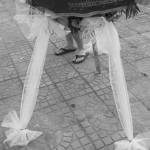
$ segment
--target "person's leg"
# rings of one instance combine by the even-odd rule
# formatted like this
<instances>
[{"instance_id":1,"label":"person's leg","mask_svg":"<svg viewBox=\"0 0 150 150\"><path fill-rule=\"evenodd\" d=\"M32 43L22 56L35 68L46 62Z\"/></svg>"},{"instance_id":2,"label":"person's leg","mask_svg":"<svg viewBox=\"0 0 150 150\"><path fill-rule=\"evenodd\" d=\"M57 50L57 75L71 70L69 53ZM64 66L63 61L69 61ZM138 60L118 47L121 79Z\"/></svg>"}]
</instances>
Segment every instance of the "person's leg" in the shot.
<instances>
[{"instance_id":1,"label":"person's leg","mask_svg":"<svg viewBox=\"0 0 150 150\"><path fill-rule=\"evenodd\" d=\"M78 47L76 52L76 56L73 60L74 63L78 63L84 61L84 60L87 56L88 53L86 51L84 47L84 45L83 41L80 36L79 32L74 32L76 33L72 34L74 39L77 44ZM80 57L77 57L78 56Z\"/></svg>"},{"instance_id":2,"label":"person's leg","mask_svg":"<svg viewBox=\"0 0 150 150\"><path fill-rule=\"evenodd\" d=\"M58 49L57 53L56 51L55 54L56 55L61 55L66 53L75 51L76 49L76 47L74 45L74 41L72 35L72 33L70 33L66 35L66 39L67 43L65 47L63 48Z\"/></svg>"},{"instance_id":3,"label":"person's leg","mask_svg":"<svg viewBox=\"0 0 150 150\"><path fill-rule=\"evenodd\" d=\"M70 33L66 35L66 38L67 44L64 48L68 50L71 49L75 49L73 37L71 31Z\"/></svg>"}]
</instances>

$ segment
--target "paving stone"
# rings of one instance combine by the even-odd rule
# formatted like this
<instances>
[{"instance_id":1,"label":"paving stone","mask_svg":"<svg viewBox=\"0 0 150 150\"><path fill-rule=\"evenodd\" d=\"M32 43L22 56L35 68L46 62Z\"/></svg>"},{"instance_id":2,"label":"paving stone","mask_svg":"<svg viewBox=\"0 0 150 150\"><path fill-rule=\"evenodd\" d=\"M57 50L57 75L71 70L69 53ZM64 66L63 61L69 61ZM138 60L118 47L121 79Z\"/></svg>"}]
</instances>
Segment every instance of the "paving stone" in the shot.
<instances>
[{"instance_id":1,"label":"paving stone","mask_svg":"<svg viewBox=\"0 0 150 150\"><path fill-rule=\"evenodd\" d=\"M20 42L15 42L7 43L6 47L9 52L9 53L13 55L13 54L17 54L18 56L18 54L23 55L25 55L27 52L29 56L30 54L30 58L31 56L33 51L33 47L32 49L31 47L27 41L22 39L23 40L18 41ZM23 59L28 58L26 57ZM16 30L15 32L17 32ZM20 38L19 36L18 38ZM27 60L29 59L25 59Z\"/></svg>"},{"instance_id":2,"label":"paving stone","mask_svg":"<svg viewBox=\"0 0 150 150\"><path fill-rule=\"evenodd\" d=\"M62 142L59 144L65 148L66 148L71 144L69 143L62 141L64 142Z\"/></svg>"},{"instance_id":3,"label":"paving stone","mask_svg":"<svg viewBox=\"0 0 150 150\"><path fill-rule=\"evenodd\" d=\"M141 21L137 24L135 25L137 26L131 26L133 25L129 26L135 31L139 33L141 33L150 31L149 22L141 22Z\"/></svg>"},{"instance_id":4,"label":"paving stone","mask_svg":"<svg viewBox=\"0 0 150 150\"><path fill-rule=\"evenodd\" d=\"M144 36L137 35L133 35L133 36L123 38L126 40L126 41L135 46L140 45L144 45L149 43L149 39Z\"/></svg>"},{"instance_id":5,"label":"paving stone","mask_svg":"<svg viewBox=\"0 0 150 150\"><path fill-rule=\"evenodd\" d=\"M128 37L134 35L138 34L137 33L137 32L130 28L122 24L120 24L118 28L118 25L117 27L119 34L120 37ZM116 23L117 25L119 24L117 23Z\"/></svg>"},{"instance_id":6,"label":"paving stone","mask_svg":"<svg viewBox=\"0 0 150 150\"><path fill-rule=\"evenodd\" d=\"M81 77L77 77L79 78L75 78L61 82L56 84L57 87L63 96L66 100L77 97L87 94L86 90L84 89L89 89L89 92L87 93L92 92L92 88L91 90L90 88Z\"/></svg>"},{"instance_id":7,"label":"paving stone","mask_svg":"<svg viewBox=\"0 0 150 150\"><path fill-rule=\"evenodd\" d=\"M63 99L58 91L53 85L50 85L47 87L40 88L38 96L37 103L42 104L40 103L47 102L50 108L52 109L53 108L54 110L54 107L51 106L56 106L58 102L63 101ZM52 104L51 101L54 101Z\"/></svg>"},{"instance_id":8,"label":"paving stone","mask_svg":"<svg viewBox=\"0 0 150 150\"><path fill-rule=\"evenodd\" d=\"M127 49L129 49L134 46L125 40L123 39L125 38L121 38L120 40L121 48L121 53Z\"/></svg>"},{"instance_id":9,"label":"paving stone","mask_svg":"<svg viewBox=\"0 0 150 150\"><path fill-rule=\"evenodd\" d=\"M95 133L91 134L89 136L92 141L95 141L99 139L99 136Z\"/></svg>"},{"instance_id":10,"label":"paving stone","mask_svg":"<svg viewBox=\"0 0 150 150\"><path fill-rule=\"evenodd\" d=\"M57 145L57 150L65 150L65 148L59 145L58 147Z\"/></svg>"},{"instance_id":11,"label":"paving stone","mask_svg":"<svg viewBox=\"0 0 150 150\"><path fill-rule=\"evenodd\" d=\"M77 149L77 148L81 147L81 145L79 141L77 140L76 140L72 142L71 145L73 149Z\"/></svg>"},{"instance_id":12,"label":"paving stone","mask_svg":"<svg viewBox=\"0 0 150 150\"><path fill-rule=\"evenodd\" d=\"M87 121L85 121L80 124L84 127L89 127L90 125L91 124ZM87 130L88 130L88 129L87 128Z\"/></svg>"},{"instance_id":13,"label":"paving stone","mask_svg":"<svg viewBox=\"0 0 150 150\"><path fill-rule=\"evenodd\" d=\"M126 81L136 80L134 79L138 78L143 77L143 76L139 70L135 67L128 63L124 63L123 65L125 76Z\"/></svg>"},{"instance_id":14,"label":"paving stone","mask_svg":"<svg viewBox=\"0 0 150 150\"><path fill-rule=\"evenodd\" d=\"M135 123L136 120L136 124L133 125L136 126L141 126L143 127L139 130L141 130L140 132L148 131L150 128L149 129L150 121L149 122L150 118L149 111L145 108L147 107L144 107L142 103L138 102L131 105L131 107L132 115Z\"/></svg>"},{"instance_id":15,"label":"paving stone","mask_svg":"<svg viewBox=\"0 0 150 150\"><path fill-rule=\"evenodd\" d=\"M42 75L40 86L42 88L42 87L48 86L52 84L52 81L50 79L47 74L44 70ZM26 74L27 71L27 68L24 68L24 73L23 72L21 73L20 69L19 68L17 70L19 70L19 75L20 77L19 77L22 82L23 85L26 77L27 77L24 75L23 74ZM27 66L26 66L27 67ZM22 69L23 70L23 69ZM23 73L23 74L22 73ZM23 75L23 76L22 76Z\"/></svg>"},{"instance_id":16,"label":"paving stone","mask_svg":"<svg viewBox=\"0 0 150 150\"><path fill-rule=\"evenodd\" d=\"M147 57L147 55L144 51L144 48L141 48L145 46L145 45L142 46L141 44L140 46L127 48L128 49L123 50L121 54L122 58L128 62L129 63L134 64L135 61L143 59Z\"/></svg>"},{"instance_id":17,"label":"paving stone","mask_svg":"<svg viewBox=\"0 0 150 150\"><path fill-rule=\"evenodd\" d=\"M113 140L114 141L116 142L117 141L121 140L121 136L120 135L116 133L117 134L112 134L111 137Z\"/></svg>"},{"instance_id":18,"label":"paving stone","mask_svg":"<svg viewBox=\"0 0 150 150\"><path fill-rule=\"evenodd\" d=\"M11 80L9 79L17 78L18 77L15 69L13 65L9 65L11 66L7 66L0 68L0 81Z\"/></svg>"},{"instance_id":19,"label":"paving stone","mask_svg":"<svg viewBox=\"0 0 150 150\"><path fill-rule=\"evenodd\" d=\"M145 74L145 78L146 77L150 76L150 58L144 58L146 59L142 59L135 62L135 65L138 70L143 74Z\"/></svg>"},{"instance_id":20,"label":"paving stone","mask_svg":"<svg viewBox=\"0 0 150 150\"><path fill-rule=\"evenodd\" d=\"M9 54L4 55L0 56L0 67L3 67L12 65L12 63L11 58Z\"/></svg>"},{"instance_id":21,"label":"paving stone","mask_svg":"<svg viewBox=\"0 0 150 150\"><path fill-rule=\"evenodd\" d=\"M82 145L86 145L90 143L90 140L86 137L82 137L84 138L80 138L80 141Z\"/></svg>"},{"instance_id":22,"label":"paving stone","mask_svg":"<svg viewBox=\"0 0 150 150\"><path fill-rule=\"evenodd\" d=\"M25 62L21 62L16 64L15 65L16 70L20 77L21 76L25 76L26 75L29 64L30 63L23 61Z\"/></svg>"},{"instance_id":23,"label":"paving stone","mask_svg":"<svg viewBox=\"0 0 150 150\"><path fill-rule=\"evenodd\" d=\"M79 75L70 65L62 65L64 66L60 66L55 68L51 68L47 70L46 70L48 74L51 79L51 81L52 79L54 83L61 82L62 81L76 77L80 76Z\"/></svg>"},{"instance_id":24,"label":"paving stone","mask_svg":"<svg viewBox=\"0 0 150 150\"><path fill-rule=\"evenodd\" d=\"M108 71L104 70L102 70L101 74L97 75L93 73L85 75L83 77L90 85L93 89L94 91L98 91L99 90L103 92L103 89L109 87L110 85L109 76L108 75Z\"/></svg>"},{"instance_id":25,"label":"paving stone","mask_svg":"<svg viewBox=\"0 0 150 150\"><path fill-rule=\"evenodd\" d=\"M106 137L101 140L103 141L105 145L108 145L113 143L112 139L110 137Z\"/></svg>"},{"instance_id":26,"label":"paving stone","mask_svg":"<svg viewBox=\"0 0 150 150\"><path fill-rule=\"evenodd\" d=\"M72 139L68 136L64 136L66 137L63 137L63 141L65 142L70 143Z\"/></svg>"},{"instance_id":27,"label":"paving stone","mask_svg":"<svg viewBox=\"0 0 150 150\"><path fill-rule=\"evenodd\" d=\"M98 149L99 149L105 146L103 142L100 140L98 140L94 142L94 144L97 150Z\"/></svg>"},{"instance_id":28,"label":"paving stone","mask_svg":"<svg viewBox=\"0 0 150 150\"><path fill-rule=\"evenodd\" d=\"M134 80L136 81L132 81L128 82L128 85L129 91L141 101L143 101L148 100L150 96L149 89L149 82L150 82L148 78L141 78L139 79Z\"/></svg>"},{"instance_id":29,"label":"paving stone","mask_svg":"<svg viewBox=\"0 0 150 150\"><path fill-rule=\"evenodd\" d=\"M69 146L67 150L73 150L71 146Z\"/></svg>"},{"instance_id":30,"label":"paving stone","mask_svg":"<svg viewBox=\"0 0 150 150\"><path fill-rule=\"evenodd\" d=\"M48 69L52 68L53 67L60 67L58 66L66 65L68 62L64 59L65 58L61 56L47 55L46 57L45 68Z\"/></svg>"},{"instance_id":31,"label":"paving stone","mask_svg":"<svg viewBox=\"0 0 150 150\"><path fill-rule=\"evenodd\" d=\"M17 95L22 93L22 86L20 82L16 77L15 79L9 80L4 81L0 82L0 99L7 98L8 97Z\"/></svg>"},{"instance_id":32,"label":"paving stone","mask_svg":"<svg viewBox=\"0 0 150 150\"><path fill-rule=\"evenodd\" d=\"M94 64L94 59L90 59L92 58L88 59L85 59L87 60L82 63L83 64L77 65L73 65L78 72L82 75L88 74L94 72L96 72L95 63Z\"/></svg>"},{"instance_id":33,"label":"paving stone","mask_svg":"<svg viewBox=\"0 0 150 150\"><path fill-rule=\"evenodd\" d=\"M74 131L78 131L82 129L81 128L79 125L76 125L72 126L72 127Z\"/></svg>"},{"instance_id":34,"label":"paving stone","mask_svg":"<svg viewBox=\"0 0 150 150\"><path fill-rule=\"evenodd\" d=\"M10 54L13 61L13 63L20 63L26 61L24 62L29 62L31 58L32 57L28 54L27 50L23 50L23 49L20 51L13 52Z\"/></svg>"},{"instance_id":35,"label":"paving stone","mask_svg":"<svg viewBox=\"0 0 150 150\"><path fill-rule=\"evenodd\" d=\"M105 130L101 130L97 132L99 133L97 134L101 137L99 138L103 138L107 136L108 134Z\"/></svg>"},{"instance_id":36,"label":"paving stone","mask_svg":"<svg viewBox=\"0 0 150 150\"><path fill-rule=\"evenodd\" d=\"M95 146L94 148L93 144L89 144L83 147L85 148L83 149L88 150L95 150Z\"/></svg>"},{"instance_id":37,"label":"paving stone","mask_svg":"<svg viewBox=\"0 0 150 150\"><path fill-rule=\"evenodd\" d=\"M95 131L92 127L88 127L85 129L88 135L89 134L96 132Z\"/></svg>"},{"instance_id":38,"label":"paving stone","mask_svg":"<svg viewBox=\"0 0 150 150\"><path fill-rule=\"evenodd\" d=\"M78 149L76 150L84 150L82 147Z\"/></svg>"},{"instance_id":39,"label":"paving stone","mask_svg":"<svg viewBox=\"0 0 150 150\"><path fill-rule=\"evenodd\" d=\"M79 138L84 137L85 136L85 132L80 130L80 131L75 132L76 136Z\"/></svg>"},{"instance_id":40,"label":"paving stone","mask_svg":"<svg viewBox=\"0 0 150 150\"><path fill-rule=\"evenodd\" d=\"M144 36L150 39L150 32L148 32L144 33L146 32L142 33L142 36Z\"/></svg>"}]
</instances>

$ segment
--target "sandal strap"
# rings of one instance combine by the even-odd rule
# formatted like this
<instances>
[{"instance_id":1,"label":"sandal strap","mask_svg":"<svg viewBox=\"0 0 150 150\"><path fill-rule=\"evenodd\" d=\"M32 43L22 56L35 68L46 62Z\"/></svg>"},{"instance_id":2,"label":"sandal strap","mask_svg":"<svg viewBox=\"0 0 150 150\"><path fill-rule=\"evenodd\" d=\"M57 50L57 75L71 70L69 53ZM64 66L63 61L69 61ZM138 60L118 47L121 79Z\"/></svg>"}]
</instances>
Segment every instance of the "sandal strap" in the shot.
<instances>
[{"instance_id":1,"label":"sandal strap","mask_svg":"<svg viewBox=\"0 0 150 150\"><path fill-rule=\"evenodd\" d=\"M84 61L87 57L89 55L88 51L87 53L84 54L86 55L76 55L74 61L73 59L73 63L80 63ZM79 58L83 58L81 61L77 62L78 57Z\"/></svg>"},{"instance_id":2,"label":"sandal strap","mask_svg":"<svg viewBox=\"0 0 150 150\"><path fill-rule=\"evenodd\" d=\"M85 55L76 55L76 57L75 55L76 59L81 58L87 56Z\"/></svg>"},{"instance_id":3,"label":"sandal strap","mask_svg":"<svg viewBox=\"0 0 150 150\"><path fill-rule=\"evenodd\" d=\"M86 53L83 55L76 55L76 60L78 58L85 57L90 53Z\"/></svg>"}]
</instances>

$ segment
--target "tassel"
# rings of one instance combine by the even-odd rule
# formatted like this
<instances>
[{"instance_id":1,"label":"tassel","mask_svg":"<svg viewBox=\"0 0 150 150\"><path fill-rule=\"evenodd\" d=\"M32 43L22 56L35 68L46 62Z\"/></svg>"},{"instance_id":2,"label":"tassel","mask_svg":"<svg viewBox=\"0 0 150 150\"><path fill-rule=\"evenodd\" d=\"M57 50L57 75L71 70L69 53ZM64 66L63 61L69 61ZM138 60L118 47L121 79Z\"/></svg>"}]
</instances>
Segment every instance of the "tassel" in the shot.
<instances>
[{"instance_id":1,"label":"tassel","mask_svg":"<svg viewBox=\"0 0 150 150\"><path fill-rule=\"evenodd\" d=\"M130 4L128 5L126 9L122 10L119 11L119 12L122 16L123 12L126 16L126 19L133 17L135 17L140 11L140 9L138 7L136 2L134 1L136 0L131 0Z\"/></svg>"}]
</instances>

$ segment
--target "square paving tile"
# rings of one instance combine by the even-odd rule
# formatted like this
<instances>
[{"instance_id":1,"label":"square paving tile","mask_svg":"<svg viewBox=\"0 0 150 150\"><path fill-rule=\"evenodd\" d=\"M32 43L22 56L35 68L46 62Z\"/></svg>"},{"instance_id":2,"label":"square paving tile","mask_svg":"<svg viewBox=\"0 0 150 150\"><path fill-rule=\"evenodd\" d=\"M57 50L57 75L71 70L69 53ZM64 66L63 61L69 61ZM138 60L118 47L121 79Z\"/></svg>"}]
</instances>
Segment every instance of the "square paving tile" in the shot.
<instances>
[{"instance_id":1,"label":"square paving tile","mask_svg":"<svg viewBox=\"0 0 150 150\"><path fill-rule=\"evenodd\" d=\"M57 49L57 48L54 44L49 41L47 52L47 55L51 54L54 55L54 54Z\"/></svg>"},{"instance_id":2,"label":"square paving tile","mask_svg":"<svg viewBox=\"0 0 150 150\"><path fill-rule=\"evenodd\" d=\"M40 88L38 96L37 103L41 104L42 108L49 107L51 107L55 105L61 105L58 107L62 108L68 106L64 104L66 103L63 104L64 100L63 98L56 87L54 86L56 85L51 84L53 85L51 85L44 87Z\"/></svg>"},{"instance_id":3,"label":"square paving tile","mask_svg":"<svg viewBox=\"0 0 150 150\"><path fill-rule=\"evenodd\" d=\"M17 74L13 65L11 65L9 66L1 67L0 70L0 81L3 81L12 79L17 77Z\"/></svg>"},{"instance_id":4,"label":"square paving tile","mask_svg":"<svg viewBox=\"0 0 150 150\"><path fill-rule=\"evenodd\" d=\"M84 123L83 125L84 127L89 128L90 126L95 127L99 129L107 130L112 131L116 131L121 130L121 128L119 120L114 115L106 106L100 99L96 94L92 93L87 95L79 97L78 97L68 101L67 103L72 107L74 108L74 113L79 121L84 122L89 122L89 124L88 126L84 126ZM87 133L89 134L93 133L92 132ZM92 131L95 132L95 129ZM86 131L88 132L88 130Z\"/></svg>"},{"instance_id":5,"label":"square paving tile","mask_svg":"<svg viewBox=\"0 0 150 150\"><path fill-rule=\"evenodd\" d=\"M22 86L20 81L18 81L20 80L16 78L14 79L8 80L0 82L0 99L2 99L16 95L20 94L21 92L22 94Z\"/></svg>"},{"instance_id":6,"label":"square paving tile","mask_svg":"<svg viewBox=\"0 0 150 150\"><path fill-rule=\"evenodd\" d=\"M135 31L139 33L142 33L150 31L149 22L142 22L137 23L139 24L133 25L128 26ZM140 21L140 19L138 20Z\"/></svg>"},{"instance_id":7,"label":"square paving tile","mask_svg":"<svg viewBox=\"0 0 150 150\"><path fill-rule=\"evenodd\" d=\"M93 89L95 91L101 90L103 93L103 89L107 89L105 88L110 87L109 75L107 70L103 70L102 69L101 74L99 74L91 73L83 76L83 77L90 85Z\"/></svg>"},{"instance_id":8,"label":"square paving tile","mask_svg":"<svg viewBox=\"0 0 150 150\"><path fill-rule=\"evenodd\" d=\"M48 69L52 67L56 67L64 65L68 63L63 56L47 55L46 57L45 68L46 69Z\"/></svg>"},{"instance_id":9,"label":"square paving tile","mask_svg":"<svg viewBox=\"0 0 150 150\"><path fill-rule=\"evenodd\" d=\"M21 76L25 76L26 75L29 64L29 62L23 61L24 62L16 63L15 66L16 70L20 77Z\"/></svg>"},{"instance_id":10,"label":"square paving tile","mask_svg":"<svg viewBox=\"0 0 150 150\"><path fill-rule=\"evenodd\" d=\"M1 33L1 35L5 45L8 45L13 43L17 43L21 41L24 41L25 39L25 37L21 34L23 33L17 31L21 31L17 29L19 28L14 28L10 30L9 29L3 33Z\"/></svg>"},{"instance_id":11,"label":"square paving tile","mask_svg":"<svg viewBox=\"0 0 150 150\"><path fill-rule=\"evenodd\" d=\"M4 11L0 13L0 23L3 23L11 21L12 19L7 11Z\"/></svg>"},{"instance_id":12,"label":"square paving tile","mask_svg":"<svg viewBox=\"0 0 150 150\"><path fill-rule=\"evenodd\" d=\"M128 37L134 35L138 34L137 33L137 32L126 26L122 24L118 27L117 26L118 32L120 37Z\"/></svg>"},{"instance_id":13,"label":"square paving tile","mask_svg":"<svg viewBox=\"0 0 150 150\"><path fill-rule=\"evenodd\" d=\"M47 86L52 84L52 82L44 70L42 76L40 86L41 87ZM23 85L26 77L26 76L21 76L19 77L22 82Z\"/></svg>"},{"instance_id":14,"label":"square paving tile","mask_svg":"<svg viewBox=\"0 0 150 150\"><path fill-rule=\"evenodd\" d=\"M81 77L77 77L77 78L70 79L56 84L57 87L65 99L66 100L74 98L79 96L84 95L88 93L92 92L92 90L89 86Z\"/></svg>"},{"instance_id":15,"label":"square paving tile","mask_svg":"<svg viewBox=\"0 0 150 150\"><path fill-rule=\"evenodd\" d=\"M0 67L3 67L12 65L12 61L10 55L8 54L4 55L1 55L0 58Z\"/></svg>"},{"instance_id":16,"label":"square paving tile","mask_svg":"<svg viewBox=\"0 0 150 150\"><path fill-rule=\"evenodd\" d=\"M147 37L139 35L132 35L134 36L126 37L123 39L125 40L131 44L135 46L140 45L150 44L149 43L149 39Z\"/></svg>"},{"instance_id":17,"label":"square paving tile","mask_svg":"<svg viewBox=\"0 0 150 150\"><path fill-rule=\"evenodd\" d=\"M141 14L143 15L139 15L134 18L136 19L143 23L145 22L149 22L150 20L150 15L146 14Z\"/></svg>"},{"instance_id":18,"label":"square paving tile","mask_svg":"<svg viewBox=\"0 0 150 150\"><path fill-rule=\"evenodd\" d=\"M61 48L65 47L67 44L66 40L64 39L61 41L55 42L55 44L58 49Z\"/></svg>"},{"instance_id":19,"label":"square paving tile","mask_svg":"<svg viewBox=\"0 0 150 150\"><path fill-rule=\"evenodd\" d=\"M149 77L150 75L150 57L147 57L149 58L145 58L137 61L135 63L136 68L144 75L146 76L144 77Z\"/></svg>"},{"instance_id":20,"label":"square paving tile","mask_svg":"<svg viewBox=\"0 0 150 150\"><path fill-rule=\"evenodd\" d=\"M133 80L135 80L137 78L143 77L143 73L142 75L141 73L136 67L125 61L123 61L123 65L125 76L125 78L127 82Z\"/></svg>"},{"instance_id":21,"label":"square paving tile","mask_svg":"<svg viewBox=\"0 0 150 150\"><path fill-rule=\"evenodd\" d=\"M12 42L7 44L6 47L9 53L13 53L17 52L18 53L19 52L23 54L24 53L28 53L30 56L32 53L32 49L27 41L28 40L21 40L18 42Z\"/></svg>"},{"instance_id":22,"label":"square paving tile","mask_svg":"<svg viewBox=\"0 0 150 150\"><path fill-rule=\"evenodd\" d=\"M137 98L139 99L137 100L144 101L150 99L150 91L149 93L150 87L150 82L149 78L145 77L141 78L138 78L135 80L130 81L127 83L129 91Z\"/></svg>"},{"instance_id":23,"label":"square paving tile","mask_svg":"<svg viewBox=\"0 0 150 150\"><path fill-rule=\"evenodd\" d=\"M91 59L87 59L82 63L78 65L79 64L73 64L73 67L82 75L88 74L93 72L97 72L96 71L95 63L93 58L89 58Z\"/></svg>"},{"instance_id":24,"label":"square paving tile","mask_svg":"<svg viewBox=\"0 0 150 150\"><path fill-rule=\"evenodd\" d=\"M150 47L150 44L144 44L146 45L141 45L137 46L137 50L138 48L141 52L145 53L145 56L150 57L150 49L149 51Z\"/></svg>"},{"instance_id":25,"label":"square paving tile","mask_svg":"<svg viewBox=\"0 0 150 150\"><path fill-rule=\"evenodd\" d=\"M60 82L68 79L74 78L79 76L79 74L68 64L66 65L64 65L53 68L51 68L45 71L48 73L48 74L51 80L53 80L54 83Z\"/></svg>"},{"instance_id":26,"label":"square paving tile","mask_svg":"<svg viewBox=\"0 0 150 150\"><path fill-rule=\"evenodd\" d=\"M122 51L121 53L121 57L130 63L134 63L136 61L144 58L147 57L146 52L145 54L144 50L139 49L143 46L139 46L138 48L136 47L131 47L128 49Z\"/></svg>"},{"instance_id":27,"label":"square paving tile","mask_svg":"<svg viewBox=\"0 0 150 150\"><path fill-rule=\"evenodd\" d=\"M132 105L131 106L132 113L134 126L136 127L138 132L145 132L150 130L150 120L149 122L150 118L150 113L142 103L138 102L139 103L136 103Z\"/></svg>"},{"instance_id":28,"label":"square paving tile","mask_svg":"<svg viewBox=\"0 0 150 150\"><path fill-rule=\"evenodd\" d=\"M22 95L17 95L15 96L14 96L1 100L3 102L1 103L5 105L3 106L10 108L9 111L6 111L6 109L3 113L2 110L4 109L1 109L0 114L0 115L4 114L5 111L5 115L9 113L10 110L15 110L17 112L21 111L20 110L21 101Z\"/></svg>"},{"instance_id":29,"label":"square paving tile","mask_svg":"<svg viewBox=\"0 0 150 150\"><path fill-rule=\"evenodd\" d=\"M126 51L126 49L130 49L133 45L128 42L123 39L125 38L120 38L121 49L121 53L124 51Z\"/></svg>"},{"instance_id":30,"label":"square paving tile","mask_svg":"<svg viewBox=\"0 0 150 150\"><path fill-rule=\"evenodd\" d=\"M140 5L139 8L141 12L148 13L150 12L150 8L148 7L147 7Z\"/></svg>"},{"instance_id":31,"label":"square paving tile","mask_svg":"<svg viewBox=\"0 0 150 150\"><path fill-rule=\"evenodd\" d=\"M8 50L7 50L1 37L0 35L0 55L3 55L8 54Z\"/></svg>"},{"instance_id":32,"label":"square paving tile","mask_svg":"<svg viewBox=\"0 0 150 150\"><path fill-rule=\"evenodd\" d=\"M30 56L27 52L26 50L22 50L22 51L11 52L11 54L10 54L13 61L13 63L20 63L24 61L26 62L30 62L31 57Z\"/></svg>"}]
</instances>

